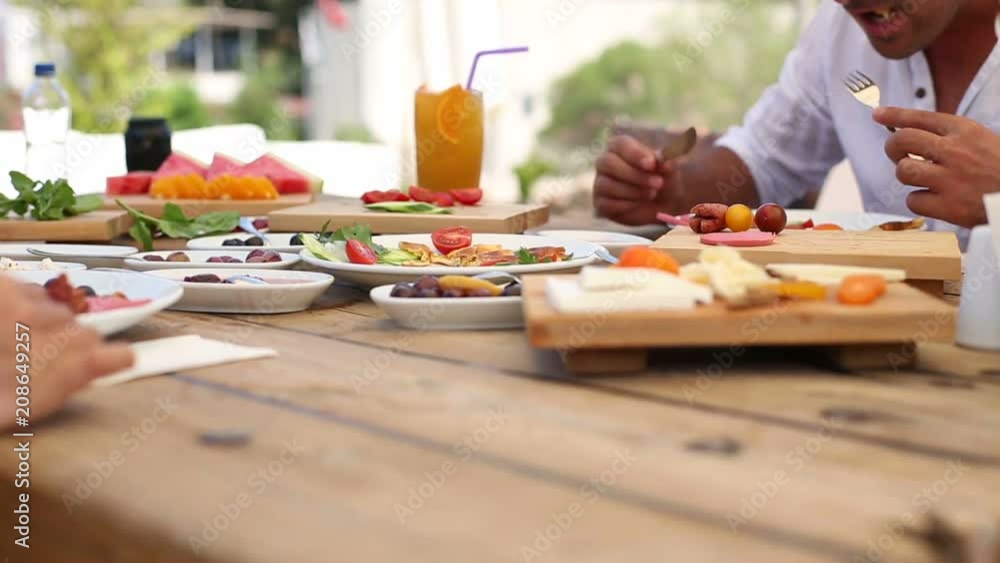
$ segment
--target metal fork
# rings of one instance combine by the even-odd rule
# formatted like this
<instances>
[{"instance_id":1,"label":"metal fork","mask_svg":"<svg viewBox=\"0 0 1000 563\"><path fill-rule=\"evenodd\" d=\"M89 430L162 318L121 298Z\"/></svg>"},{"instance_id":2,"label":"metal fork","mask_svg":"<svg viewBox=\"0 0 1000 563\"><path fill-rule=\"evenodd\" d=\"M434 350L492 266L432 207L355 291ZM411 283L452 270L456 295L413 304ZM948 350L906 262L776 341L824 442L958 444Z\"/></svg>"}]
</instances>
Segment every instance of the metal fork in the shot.
<instances>
[{"instance_id":1,"label":"metal fork","mask_svg":"<svg viewBox=\"0 0 1000 563\"><path fill-rule=\"evenodd\" d=\"M873 80L859 70L848 74L843 81L843 83L851 93L855 99L874 110L878 108L880 104L880 90ZM885 126L891 132L896 132L895 128L891 126Z\"/></svg>"},{"instance_id":2,"label":"metal fork","mask_svg":"<svg viewBox=\"0 0 1000 563\"><path fill-rule=\"evenodd\" d=\"M880 104L880 90L877 84L869 77L859 70L848 74L842 82L855 99L872 109L877 109ZM916 160L926 160L918 155L910 154L908 156ZM898 129L887 125L886 129L894 134Z\"/></svg>"}]
</instances>

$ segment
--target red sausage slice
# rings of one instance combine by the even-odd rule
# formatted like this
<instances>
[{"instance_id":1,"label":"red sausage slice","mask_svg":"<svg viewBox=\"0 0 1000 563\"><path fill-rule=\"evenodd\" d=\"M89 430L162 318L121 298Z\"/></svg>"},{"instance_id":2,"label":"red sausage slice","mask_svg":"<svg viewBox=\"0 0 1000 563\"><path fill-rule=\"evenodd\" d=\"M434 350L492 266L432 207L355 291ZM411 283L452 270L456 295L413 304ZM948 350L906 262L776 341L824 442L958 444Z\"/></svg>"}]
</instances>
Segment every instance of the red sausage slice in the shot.
<instances>
[{"instance_id":1,"label":"red sausage slice","mask_svg":"<svg viewBox=\"0 0 1000 563\"><path fill-rule=\"evenodd\" d=\"M700 241L704 244L740 247L747 247L764 246L772 244L777 235L760 231L753 230L742 232L720 232L705 234L700 237Z\"/></svg>"}]
</instances>

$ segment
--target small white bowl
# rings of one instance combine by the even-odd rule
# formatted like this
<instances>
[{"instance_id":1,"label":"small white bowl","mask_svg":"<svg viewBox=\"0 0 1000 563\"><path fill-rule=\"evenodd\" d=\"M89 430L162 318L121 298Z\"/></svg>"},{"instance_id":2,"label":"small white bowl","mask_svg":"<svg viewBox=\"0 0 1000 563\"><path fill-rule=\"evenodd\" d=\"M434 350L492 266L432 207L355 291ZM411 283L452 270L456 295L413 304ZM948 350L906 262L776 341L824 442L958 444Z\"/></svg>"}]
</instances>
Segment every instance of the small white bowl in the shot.
<instances>
[{"instance_id":1,"label":"small white bowl","mask_svg":"<svg viewBox=\"0 0 1000 563\"><path fill-rule=\"evenodd\" d=\"M265 233L272 244L256 247L239 247L223 246L224 240L233 239L246 240L255 236L247 233L240 232L199 238L188 241L187 248L194 250L251 250L259 248L287 253L298 253L305 248L301 245L292 246L289 240L299 233Z\"/></svg>"},{"instance_id":2,"label":"small white bowl","mask_svg":"<svg viewBox=\"0 0 1000 563\"><path fill-rule=\"evenodd\" d=\"M522 305L522 298L518 296L505 297L427 298L406 298L390 297L394 285L383 285L370 290L371 299L398 324L405 328L416 330L482 330L522 328L524 324Z\"/></svg>"},{"instance_id":3,"label":"small white bowl","mask_svg":"<svg viewBox=\"0 0 1000 563\"><path fill-rule=\"evenodd\" d=\"M652 244L652 240L632 234L604 231L580 230L540 230L537 235L561 239L566 239L594 243L604 247L615 257L619 257L628 248L638 246L648 246Z\"/></svg>"},{"instance_id":4,"label":"small white bowl","mask_svg":"<svg viewBox=\"0 0 1000 563\"><path fill-rule=\"evenodd\" d=\"M278 262L256 263L209 263L207 259L217 256L229 256L243 260L254 248L244 250L213 250L209 251L197 250L144 252L130 257L125 260L125 267L137 271L146 271L172 269L210 268L215 269L249 269L282 270L290 269L301 261L301 257L297 254L279 253L282 260ZM188 262L146 261L144 257L154 255L165 258L175 252L183 252L192 260Z\"/></svg>"},{"instance_id":5,"label":"small white bowl","mask_svg":"<svg viewBox=\"0 0 1000 563\"><path fill-rule=\"evenodd\" d=\"M181 298L183 291L178 283L133 272L118 272L84 271L78 270L67 272L70 283L76 287L87 285L93 288L97 295L108 295L122 291L130 300L149 299L150 303L108 311L77 315L76 320L82 325L92 327L103 335L110 335L132 327L171 305ZM62 271L29 271L11 272L7 274L23 281L42 285L49 280L63 274Z\"/></svg>"},{"instance_id":6,"label":"small white bowl","mask_svg":"<svg viewBox=\"0 0 1000 563\"><path fill-rule=\"evenodd\" d=\"M109 267L113 268L122 266L124 258L135 254L139 251L134 247L122 245L55 244L33 244L28 247L50 254L46 256L35 256L35 260L41 260L47 258L57 261L71 262L84 264L88 268L94 268Z\"/></svg>"},{"instance_id":7,"label":"small white bowl","mask_svg":"<svg viewBox=\"0 0 1000 563\"><path fill-rule=\"evenodd\" d=\"M147 271L148 275L169 279L180 284L184 291L182 299L172 306L171 310L210 313L253 314L272 314L304 311L333 284L334 278L328 274L299 271L285 271L250 269L224 269L192 268L188 269L166 269ZM224 279L236 275L248 275L267 280L293 280L296 282L270 285L220 284L183 282L187 276L214 274Z\"/></svg>"}]
</instances>

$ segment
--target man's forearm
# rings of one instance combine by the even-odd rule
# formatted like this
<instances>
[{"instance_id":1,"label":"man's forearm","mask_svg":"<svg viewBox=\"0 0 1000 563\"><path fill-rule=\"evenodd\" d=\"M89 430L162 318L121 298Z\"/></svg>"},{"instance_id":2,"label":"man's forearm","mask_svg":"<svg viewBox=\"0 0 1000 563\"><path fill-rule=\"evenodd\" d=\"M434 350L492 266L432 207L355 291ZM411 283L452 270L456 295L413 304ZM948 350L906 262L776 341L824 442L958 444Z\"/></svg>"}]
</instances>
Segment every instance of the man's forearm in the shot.
<instances>
[{"instance_id":1,"label":"man's forearm","mask_svg":"<svg viewBox=\"0 0 1000 563\"><path fill-rule=\"evenodd\" d=\"M695 205L702 203L722 203L731 204L742 203L752 207L758 206L760 201L754 180L745 162L735 153L728 148L714 147L709 150L693 156L680 166L683 208L670 211L677 213L686 213Z\"/></svg>"}]
</instances>

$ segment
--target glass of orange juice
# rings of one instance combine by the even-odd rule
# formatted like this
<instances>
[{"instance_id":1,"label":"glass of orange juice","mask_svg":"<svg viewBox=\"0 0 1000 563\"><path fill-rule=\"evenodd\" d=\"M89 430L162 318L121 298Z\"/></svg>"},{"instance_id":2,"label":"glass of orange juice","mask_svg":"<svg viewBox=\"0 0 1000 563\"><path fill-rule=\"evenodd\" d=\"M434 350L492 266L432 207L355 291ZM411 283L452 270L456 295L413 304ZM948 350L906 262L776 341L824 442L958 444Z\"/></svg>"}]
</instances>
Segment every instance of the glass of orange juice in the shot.
<instances>
[{"instance_id":1,"label":"glass of orange juice","mask_svg":"<svg viewBox=\"0 0 1000 563\"><path fill-rule=\"evenodd\" d=\"M456 189L479 187L483 160L484 134L484 109L482 92L455 86L443 92L432 92L423 87L415 93L415 126L417 149L416 156L418 183L423 188L440 192Z\"/></svg>"}]
</instances>

